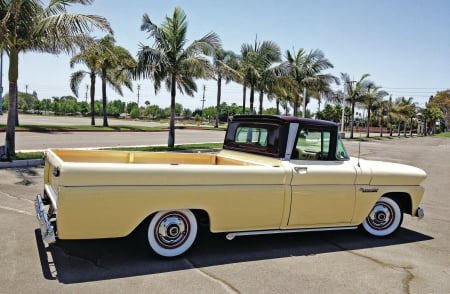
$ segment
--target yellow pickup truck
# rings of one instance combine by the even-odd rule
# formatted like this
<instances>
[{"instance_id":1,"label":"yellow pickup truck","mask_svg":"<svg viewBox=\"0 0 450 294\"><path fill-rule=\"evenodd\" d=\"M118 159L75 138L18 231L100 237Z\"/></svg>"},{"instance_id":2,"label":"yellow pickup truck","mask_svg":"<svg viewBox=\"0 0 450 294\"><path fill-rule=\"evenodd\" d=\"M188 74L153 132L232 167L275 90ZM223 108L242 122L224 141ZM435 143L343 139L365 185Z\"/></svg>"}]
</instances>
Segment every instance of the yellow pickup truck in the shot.
<instances>
[{"instance_id":1,"label":"yellow pickup truck","mask_svg":"<svg viewBox=\"0 0 450 294\"><path fill-rule=\"evenodd\" d=\"M235 117L228 125L222 150L214 153L199 153L100 151L61 149L48 150L46 156L43 193L37 194L35 203L37 216L43 239L49 243L62 239L110 238L127 236L142 223L146 223L148 244L157 254L168 257L182 254L189 249L196 239L199 218L206 219L211 232L227 232L227 239L232 240L235 236L364 228L370 235L386 236L395 232L401 225L404 213L422 218L424 214L419 205L425 190L420 185L427 175L424 171L415 167L399 164L350 158L338 134L338 126L332 122L284 116L263 116L245 115Z\"/></svg>"}]
</instances>

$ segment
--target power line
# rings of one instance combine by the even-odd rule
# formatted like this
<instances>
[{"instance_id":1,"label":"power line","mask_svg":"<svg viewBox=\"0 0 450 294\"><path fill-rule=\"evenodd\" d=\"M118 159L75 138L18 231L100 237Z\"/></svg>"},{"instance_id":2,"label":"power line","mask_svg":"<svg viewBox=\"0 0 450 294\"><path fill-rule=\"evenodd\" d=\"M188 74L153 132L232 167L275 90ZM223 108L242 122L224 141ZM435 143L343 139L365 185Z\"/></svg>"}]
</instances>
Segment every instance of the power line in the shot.
<instances>
[{"instance_id":1,"label":"power line","mask_svg":"<svg viewBox=\"0 0 450 294\"><path fill-rule=\"evenodd\" d=\"M437 87L433 88L423 87L381 87L384 89L402 89L409 90L407 89L416 90L442 90L450 88L448 87Z\"/></svg>"}]
</instances>

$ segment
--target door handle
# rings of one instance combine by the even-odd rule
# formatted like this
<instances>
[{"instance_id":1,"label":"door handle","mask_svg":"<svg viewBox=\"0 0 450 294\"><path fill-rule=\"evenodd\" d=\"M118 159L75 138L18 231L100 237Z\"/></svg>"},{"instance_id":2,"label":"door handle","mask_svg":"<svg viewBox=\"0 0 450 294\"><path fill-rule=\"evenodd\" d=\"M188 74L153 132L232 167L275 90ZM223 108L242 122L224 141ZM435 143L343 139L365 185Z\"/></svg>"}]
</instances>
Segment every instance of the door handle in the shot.
<instances>
[{"instance_id":1,"label":"door handle","mask_svg":"<svg viewBox=\"0 0 450 294\"><path fill-rule=\"evenodd\" d=\"M294 167L295 172L302 174L306 173L307 171L307 167L306 167L300 166L302 167Z\"/></svg>"}]
</instances>

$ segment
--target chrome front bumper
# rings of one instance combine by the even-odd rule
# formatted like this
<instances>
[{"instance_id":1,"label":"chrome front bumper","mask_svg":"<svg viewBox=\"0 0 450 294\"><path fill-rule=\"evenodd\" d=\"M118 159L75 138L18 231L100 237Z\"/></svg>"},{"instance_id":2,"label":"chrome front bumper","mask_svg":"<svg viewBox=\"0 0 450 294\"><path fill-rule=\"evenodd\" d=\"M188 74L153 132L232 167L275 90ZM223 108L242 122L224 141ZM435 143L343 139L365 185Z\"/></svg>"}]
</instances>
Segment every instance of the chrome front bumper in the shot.
<instances>
[{"instance_id":1,"label":"chrome front bumper","mask_svg":"<svg viewBox=\"0 0 450 294\"><path fill-rule=\"evenodd\" d=\"M49 215L48 214L45 210L45 205L41 194L37 194L35 201L36 216L40 227L42 238L46 243L54 243L56 240L54 228L49 219Z\"/></svg>"},{"instance_id":2,"label":"chrome front bumper","mask_svg":"<svg viewBox=\"0 0 450 294\"><path fill-rule=\"evenodd\" d=\"M417 218L422 219L424 216L424 211L423 209L419 207L416 212L416 217L419 217Z\"/></svg>"}]
</instances>

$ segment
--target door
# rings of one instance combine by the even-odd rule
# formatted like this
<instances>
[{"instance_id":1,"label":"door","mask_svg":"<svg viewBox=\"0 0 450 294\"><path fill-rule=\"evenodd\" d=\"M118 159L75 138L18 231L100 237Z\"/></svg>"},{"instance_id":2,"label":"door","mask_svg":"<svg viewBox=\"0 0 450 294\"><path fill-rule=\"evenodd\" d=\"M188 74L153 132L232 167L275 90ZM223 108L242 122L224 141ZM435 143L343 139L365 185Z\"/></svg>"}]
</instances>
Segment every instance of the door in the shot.
<instances>
[{"instance_id":1,"label":"door","mask_svg":"<svg viewBox=\"0 0 450 294\"><path fill-rule=\"evenodd\" d=\"M288 222L288 227L323 227L349 224L352 218L355 202L355 184L356 172L355 168L349 161L339 160L330 160L330 148L335 148L335 144L330 144L331 131L316 129L308 129L300 128L296 146L296 158L292 159L290 163L293 173L291 185L292 192L290 216Z\"/></svg>"}]
</instances>

